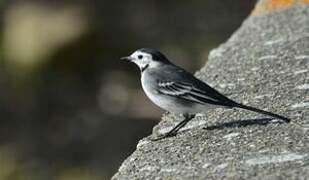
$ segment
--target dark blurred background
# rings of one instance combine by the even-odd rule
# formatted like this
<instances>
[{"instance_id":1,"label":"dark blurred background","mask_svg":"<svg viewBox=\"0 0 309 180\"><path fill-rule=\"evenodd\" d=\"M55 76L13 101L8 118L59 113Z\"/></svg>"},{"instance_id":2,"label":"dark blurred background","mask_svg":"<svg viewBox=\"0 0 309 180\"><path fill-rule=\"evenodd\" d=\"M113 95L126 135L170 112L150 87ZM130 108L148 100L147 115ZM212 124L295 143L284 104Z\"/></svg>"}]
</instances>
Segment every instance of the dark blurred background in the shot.
<instances>
[{"instance_id":1,"label":"dark blurred background","mask_svg":"<svg viewBox=\"0 0 309 180\"><path fill-rule=\"evenodd\" d=\"M204 65L210 50L226 40L240 25L253 8L255 1L241 0L227 0L223 1L213 0L172 1L156 0L142 1L88 0L0 0L0 180L55 180L84 180L109 179L117 170L123 160L133 152L139 139L151 133L153 127L160 119L162 111L148 100L141 90L139 78L139 70L132 64L120 61L120 57L125 56L142 47L151 47L159 49L176 63L193 72Z\"/></svg>"}]
</instances>

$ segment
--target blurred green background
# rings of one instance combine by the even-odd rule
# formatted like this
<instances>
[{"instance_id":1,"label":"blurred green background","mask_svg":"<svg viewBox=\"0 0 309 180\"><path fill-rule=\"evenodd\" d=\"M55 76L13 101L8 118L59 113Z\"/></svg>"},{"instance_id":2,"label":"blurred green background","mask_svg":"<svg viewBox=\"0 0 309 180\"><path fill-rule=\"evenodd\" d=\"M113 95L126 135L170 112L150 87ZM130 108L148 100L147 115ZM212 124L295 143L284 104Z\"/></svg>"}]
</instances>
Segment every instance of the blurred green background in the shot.
<instances>
[{"instance_id":1,"label":"blurred green background","mask_svg":"<svg viewBox=\"0 0 309 180\"><path fill-rule=\"evenodd\" d=\"M120 61L120 57L125 56L142 47L151 47L159 49L176 63L193 72L205 64L209 50L224 42L240 25L253 8L255 1L241 0L228 0L222 1L212 0L172 1L154 0L145 1L139 0L132 1L102 0L0 0L0 180L84 180L109 179L117 170L123 160L133 152L139 139L151 133L153 127L160 119L162 111L148 100L141 90L139 79L139 70L132 64Z\"/></svg>"}]
</instances>

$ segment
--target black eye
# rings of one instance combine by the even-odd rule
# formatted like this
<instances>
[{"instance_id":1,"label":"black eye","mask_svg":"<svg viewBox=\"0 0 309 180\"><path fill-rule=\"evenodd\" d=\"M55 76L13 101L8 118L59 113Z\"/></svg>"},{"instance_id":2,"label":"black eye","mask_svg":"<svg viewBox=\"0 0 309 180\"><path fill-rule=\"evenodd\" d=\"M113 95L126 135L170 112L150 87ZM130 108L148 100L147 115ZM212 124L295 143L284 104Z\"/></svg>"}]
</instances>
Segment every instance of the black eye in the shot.
<instances>
[{"instance_id":1,"label":"black eye","mask_svg":"<svg viewBox=\"0 0 309 180\"><path fill-rule=\"evenodd\" d=\"M142 59L143 57L143 55L138 55L138 59Z\"/></svg>"}]
</instances>

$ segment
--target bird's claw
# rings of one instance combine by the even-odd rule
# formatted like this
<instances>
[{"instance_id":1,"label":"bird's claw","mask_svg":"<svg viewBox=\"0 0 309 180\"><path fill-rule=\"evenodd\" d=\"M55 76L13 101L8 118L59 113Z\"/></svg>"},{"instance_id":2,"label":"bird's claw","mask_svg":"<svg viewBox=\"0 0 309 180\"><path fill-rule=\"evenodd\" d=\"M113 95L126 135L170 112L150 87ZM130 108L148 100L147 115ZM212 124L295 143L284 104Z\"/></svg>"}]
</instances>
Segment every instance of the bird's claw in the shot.
<instances>
[{"instance_id":1,"label":"bird's claw","mask_svg":"<svg viewBox=\"0 0 309 180\"><path fill-rule=\"evenodd\" d=\"M176 136L177 133L173 132L169 133L159 135L156 137L149 139L152 141L156 141L171 137Z\"/></svg>"}]
</instances>

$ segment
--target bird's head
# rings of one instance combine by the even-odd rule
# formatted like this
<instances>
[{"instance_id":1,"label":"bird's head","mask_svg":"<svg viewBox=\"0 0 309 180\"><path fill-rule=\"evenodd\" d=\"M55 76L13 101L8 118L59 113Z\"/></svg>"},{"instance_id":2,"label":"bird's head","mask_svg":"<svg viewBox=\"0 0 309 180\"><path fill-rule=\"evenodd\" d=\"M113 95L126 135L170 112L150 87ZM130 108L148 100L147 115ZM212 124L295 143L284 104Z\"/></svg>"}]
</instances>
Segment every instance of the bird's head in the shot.
<instances>
[{"instance_id":1,"label":"bird's head","mask_svg":"<svg viewBox=\"0 0 309 180\"><path fill-rule=\"evenodd\" d=\"M143 49L139 49L132 53L130 56L120 58L123 60L126 60L134 63L140 68L142 72L148 68L150 68L158 66L163 64L170 63L166 57L160 52L157 50L149 48L141 48Z\"/></svg>"}]
</instances>

